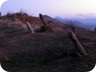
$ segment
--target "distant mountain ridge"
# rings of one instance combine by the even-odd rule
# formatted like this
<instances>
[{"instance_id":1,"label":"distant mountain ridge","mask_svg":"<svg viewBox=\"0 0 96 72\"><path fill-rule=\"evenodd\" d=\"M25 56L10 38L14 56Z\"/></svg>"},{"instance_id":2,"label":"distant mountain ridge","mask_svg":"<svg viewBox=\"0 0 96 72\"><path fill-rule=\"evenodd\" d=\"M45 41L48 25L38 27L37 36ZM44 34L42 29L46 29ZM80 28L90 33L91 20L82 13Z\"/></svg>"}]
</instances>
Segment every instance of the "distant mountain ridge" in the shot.
<instances>
[{"instance_id":1,"label":"distant mountain ridge","mask_svg":"<svg viewBox=\"0 0 96 72\"><path fill-rule=\"evenodd\" d=\"M55 19L56 18L52 18L52 17L47 15L43 15L44 19L55 22L62 24L63 22L60 21Z\"/></svg>"},{"instance_id":2,"label":"distant mountain ridge","mask_svg":"<svg viewBox=\"0 0 96 72\"><path fill-rule=\"evenodd\" d=\"M62 22L62 23L66 24L70 24L70 22L75 26L77 26L81 28L89 29L90 30L94 30L96 26L96 18L87 18L83 19L79 18L75 18L65 19L64 17L64 19L60 17L56 17L53 19L55 19Z\"/></svg>"}]
</instances>

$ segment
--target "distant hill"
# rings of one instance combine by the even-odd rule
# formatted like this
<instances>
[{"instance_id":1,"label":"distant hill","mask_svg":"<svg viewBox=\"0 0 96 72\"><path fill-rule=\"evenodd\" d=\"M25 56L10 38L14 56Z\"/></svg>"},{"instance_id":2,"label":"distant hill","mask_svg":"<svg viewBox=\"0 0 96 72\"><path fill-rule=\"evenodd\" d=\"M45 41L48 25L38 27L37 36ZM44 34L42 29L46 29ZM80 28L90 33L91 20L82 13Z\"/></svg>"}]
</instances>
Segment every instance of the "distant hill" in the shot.
<instances>
[{"instance_id":1,"label":"distant hill","mask_svg":"<svg viewBox=\"0 0 96 72\"><path fill-rule=\"evenodd\" d=\"M55 17L54 19L64 24L67 24L69 21L65 19L63 19L60 17Z\"/></svg>"},{"instance_id":2,"label":"distant hill","mask_svg":"<svg viewBox=\"0 0 96 72\"><path fill-rule=\"evenodd\" d=\"M75 26L77 26L81 28L92 30L94 30L96 26L96 18L85 18L87 19L75 18L65 19L58 17L53 18L65 24L70 24L71 23Z\"/></svg>"},{"instance_id":3,"label":"distant hill","mask_svg":"<svg viewBox=\"0 0 96 72\"><path fill-rule=\"evenodd\" d=\"M62 24L64 23L60 21L47 15L43 15L44 19L47 20L55 22Z\"/></svg>"},{"instance_id":4,"label":"distant hill","mask_svg":"<svg viewBox=\"0 0 96 72\"><path fill-rule=\"evenodd\" d=\"M44 19L49 20L55 20L53 18L47 15L43 15Z\"/></svg>"}]
</instances>

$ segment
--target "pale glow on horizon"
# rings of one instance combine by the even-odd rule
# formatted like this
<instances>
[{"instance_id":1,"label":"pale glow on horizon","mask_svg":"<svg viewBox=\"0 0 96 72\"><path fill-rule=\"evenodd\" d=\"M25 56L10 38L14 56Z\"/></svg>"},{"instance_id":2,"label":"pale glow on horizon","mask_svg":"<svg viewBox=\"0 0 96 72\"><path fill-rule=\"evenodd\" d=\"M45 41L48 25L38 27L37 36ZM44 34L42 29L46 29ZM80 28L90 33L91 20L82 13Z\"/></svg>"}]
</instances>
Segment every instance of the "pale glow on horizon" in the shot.
<instances>
[{"instance_id":1,"label":"pale glow on horizon","mask_svg":"<svg viewBox=\"0 0 96 72\"><path fill-rule=\"evenodd\" d=\"M8 2L4 3L2 6L1 10L2 14L6 14L8 12L17 12L21 10L21 9L24 10L29 13L34 15L38 16L39 13L47 14L51 16L67 16L65 17L69 16L73 16L79 14L86 14L84 15L89 14L96 15L96 0L8 0Z\"/></svg>"}]
</instances>

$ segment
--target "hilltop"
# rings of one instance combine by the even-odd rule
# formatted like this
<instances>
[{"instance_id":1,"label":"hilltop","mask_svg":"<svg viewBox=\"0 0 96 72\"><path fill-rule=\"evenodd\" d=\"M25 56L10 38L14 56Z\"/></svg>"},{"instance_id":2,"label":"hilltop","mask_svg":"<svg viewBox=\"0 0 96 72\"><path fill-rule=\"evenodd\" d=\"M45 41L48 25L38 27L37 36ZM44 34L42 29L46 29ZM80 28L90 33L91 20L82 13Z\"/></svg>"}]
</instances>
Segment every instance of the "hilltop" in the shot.
<instances>
[{"instance_id":1,"label":"hilltop","mask_svg":"<svg viewBox=\"0 0 96 72\"><path fill-rule=\"evenodd\" d=\"M52 20L47 17L47 19L45 19L45 22L49 24L47 25L52 28L53 31L51 32L37 32L33 33L33 34L29 32L26 25L26 21L28 21L34 29L35 28L39 28L43 25L39 17L36 17L30 16L25 13L15 13L17 14L7 14L6 16L0 17L0 61L3 68L11 72L32 72L30 71L39 72L78 72L85 72L90 70L94 67L96 60L96 36L96 32L94 31L90 31L81 29L77 27L75 29L75 33L80 42L81 43L88 54L88 56L84 56L78 57L77 53L76 52L75 47L72 41L69 37L66 28L68 27L58 22L53 19ZM15 18L14 16L15 15Z\"/></svg>"},{"instance_id":2,"label":"hilltop","mask_svg":"<svg viewBox=\"0 0 96 72\"><path fill-rule=\"evenodd\" d=\"M39 17L35 17L31 16L26 13L21 12L19 13L11 13L13 14L9 13L1 18L0 21L1 22L8 23L12 24L9 26L18 26L18 25L24 28L26 28L26 22L29 22L34 28L38 28L43 25ZM63 26L64 28L64 24L61 23L50 17L49 18L47 17L49 16L45 15L43 16L46 23L49 24L49 25L53 30L62 29Z\"/></svg>"}]
</instances>

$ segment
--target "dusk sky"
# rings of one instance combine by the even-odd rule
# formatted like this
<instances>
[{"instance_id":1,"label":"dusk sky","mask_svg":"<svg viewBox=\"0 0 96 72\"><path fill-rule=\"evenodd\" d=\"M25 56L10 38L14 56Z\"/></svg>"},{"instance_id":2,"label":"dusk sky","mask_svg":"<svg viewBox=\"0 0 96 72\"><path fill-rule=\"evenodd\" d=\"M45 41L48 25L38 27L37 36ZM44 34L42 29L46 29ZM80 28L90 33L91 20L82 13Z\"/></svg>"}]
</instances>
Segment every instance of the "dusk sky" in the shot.
<instances>
[{"instance_id":1,"label":"dusk sky","mask_svg":"<svg viewBox=\"0 0 96 72\"><path fill-rule=\"evenodd\" d=\"M96 16L96 0L8 0L7 2L3 3L0 10L1 10L2 15L6 14L8 12L20 12L18 11L22 10L32 15L37 16L38 16L39 12L40 13L52 16L52 17L59 16L64 17L79 16L86 16L84 17L89 16Z\"/></svg>"}]
</instances>

